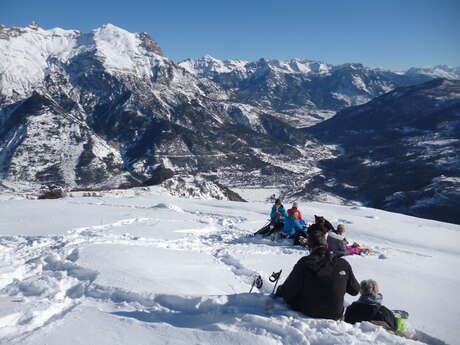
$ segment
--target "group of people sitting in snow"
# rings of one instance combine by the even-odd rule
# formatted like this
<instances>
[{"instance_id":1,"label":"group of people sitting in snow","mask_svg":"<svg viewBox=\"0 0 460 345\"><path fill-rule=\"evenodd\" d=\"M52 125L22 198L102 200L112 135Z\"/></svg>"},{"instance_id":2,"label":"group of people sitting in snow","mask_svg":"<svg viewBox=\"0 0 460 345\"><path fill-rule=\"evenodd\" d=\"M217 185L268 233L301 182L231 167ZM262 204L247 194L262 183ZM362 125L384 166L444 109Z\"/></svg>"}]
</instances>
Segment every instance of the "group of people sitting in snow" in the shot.
<instances>
[{"instance_id":1,"label":"group of people sitting in snow","mask_svg":"<svg viewBox=\"0 0 460 345\"><path fill-rule=\"evenodd\" d=\"M339 224L336 231L331 223L322 217L315 216L315 223L307 227L303 219L296 203L286 212L278 198L272 209L270 226L257 232L266 235L279 234L284 237L290 237L309 249L309 255L301 258L294 267L292 271L282 285L278 287L275 296L280 297L293 309L310 317L342 320L353 324L357 322L368 321L381 326L396 334L411 338L415 333L400 311L394 312L382 305L383 297L375 280L363 280L360 284L356 279L351 266L342 256L353 254L362 254L363 250L357 246L349 246L344 236L345 227ZM344 297L346 293L355 296L360 293L359 299L347 307L344 314Z\"/></svg>"},{"instance_id":2,"label":"group of people sitting in snow","mask_svg":"<svg viewBox=\"0 0 460 345\"><path fill-rule=\"evenodd\" d=\"M331 223L322 216L315 216L315 222L309 226L302 218L302 214L298 208L297 202L294 202L291 208L286 211L280 199L276 199L270 214L270 223L255 233L267 236L271 235L273 239L277 236L284 238L290 238L294 239L294 244L298 245L306 246L306 241L308 234L318 231L324 233L327 239L329 249L338 255L369 254L369 249L363 248L356 242L350 245L344 236L345 228L344 224L339 224L336 230Z\"/></svg>"}]
</instances>

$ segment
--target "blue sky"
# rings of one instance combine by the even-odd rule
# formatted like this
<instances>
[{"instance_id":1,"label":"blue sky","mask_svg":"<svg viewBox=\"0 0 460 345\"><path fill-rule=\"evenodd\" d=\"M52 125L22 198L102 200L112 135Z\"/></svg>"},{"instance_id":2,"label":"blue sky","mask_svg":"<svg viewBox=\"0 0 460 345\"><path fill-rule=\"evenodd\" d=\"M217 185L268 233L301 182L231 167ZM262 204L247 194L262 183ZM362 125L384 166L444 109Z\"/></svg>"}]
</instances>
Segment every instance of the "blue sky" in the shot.
<instances>
[{"instance_id":1,"label":"blue sky","mask_svg":"<svg viewBox=\"0 0 460 345\"><path fill-rule=\"evenodd\" d=\"M405 69L412 66L422 66L442 64L460 66L460 0L308 0L262 1L256 0L210 1L206 0L146 1L139 0L121 1L89 0L67 1L48 1L0 0L0 23L9 26L24 26L35 20L44 28L59 27L87 32L108 22L132 32L148 32L162 47L166 56L178 61L189 57L196 58L208 54L218 58L237 58L247 60L255 60L262 57L284 59L297 57L323 61L335 64L350 62L360 62L368 66L396 69Z\"/></svg>"}]
</instances>

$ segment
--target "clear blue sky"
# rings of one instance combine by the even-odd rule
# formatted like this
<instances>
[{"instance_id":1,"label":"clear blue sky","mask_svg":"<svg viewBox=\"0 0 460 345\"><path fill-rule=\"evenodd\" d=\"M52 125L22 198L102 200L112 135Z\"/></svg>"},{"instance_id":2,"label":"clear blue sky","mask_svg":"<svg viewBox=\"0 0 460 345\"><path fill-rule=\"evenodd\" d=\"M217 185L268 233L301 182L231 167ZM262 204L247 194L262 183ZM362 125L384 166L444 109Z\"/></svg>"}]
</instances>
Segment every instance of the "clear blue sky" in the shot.
<instances>
[{"instance_id":1,"label":"clear blue sky","mask_svg":"<svg viewBox=\"0 0 460 345\"><path fill-rule=\"evenodd\" d=\"M0 23L9 26L24 26L35 20L45 29L59 27L87 32L106 23L111 23L132 32L148 32L162 47L166 56L178 61L189 57L196 58L208 54L218 58L234 58L253 60L263 57L284 59L298 57L324 61L330 63L361 62L368 66L401 69L416 66L444 64L460 67L460 0L288 0L282 1L260 0L212 0L160 0L127 0L123 1L89 0L60 1L54 0L0 0Z\"/></svg>"}]
</instances>

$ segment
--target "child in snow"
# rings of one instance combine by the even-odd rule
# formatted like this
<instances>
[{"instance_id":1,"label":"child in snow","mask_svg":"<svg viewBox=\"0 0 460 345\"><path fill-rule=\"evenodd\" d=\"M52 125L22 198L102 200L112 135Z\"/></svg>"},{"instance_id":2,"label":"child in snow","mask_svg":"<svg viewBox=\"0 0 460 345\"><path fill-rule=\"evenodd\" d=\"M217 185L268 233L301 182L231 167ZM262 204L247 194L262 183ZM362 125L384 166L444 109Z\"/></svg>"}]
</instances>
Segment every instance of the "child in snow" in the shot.
<instances>
[{"instance_id":1,"label":"child in snow","mask_svg":"<svg viewBox=\"0 0 460 345\"><path fill-rule=\"evenodd\" d=\"M294 238L300 232L304 232L304 231L306 227L305 222L304 222L298 218L298 211L293 211L290 216L284 219L283 220L283 227L280 233L280 235L286 238Z\"/></svg>"},{"instance_id":2,"label":"child in snow","mask_svg":"<svg viewBox=\"0 0 460 345\"><path fill-rule=\"evenodd\" d=\"M369 248L361 248L361 245L355 241L351 246L347 245L348 241L344 238L345 227L342 223L337 226L337 230L329 232L327 240L328 240L328 246L330 250L336 252L337 254L348 255L354 255L369 254Z\"/></svg>"},{"instance_id":3,"label":"child in snow","mask_svg":"<svg viewBox=\"0 0 460 345\"><path fill-rule=\"evenodd\" d=\"M298 214L298 218L296 219L301 220L302 220L302 216L300 211L298 209L298 204L297 202L293 202L292 206L287 212L290 217L293 212L297 212Z\"/></svg>"},{"instance_id":4,"label":"child in snow","mask_svg":"<svg viewBox=\"0 0 460 345\"><path fill-rule=\"evenodd\" d=\"M347 243L348 243L343 234L345 229L344 228L343 224L339 224L336 231L331 231L328 233L327 240L329 250L330 250L339 255L345 255L349 254L348 250L347 249Z\"/></svg>"},{"instance_id":5,"label":"child in snow","mask_svg":"<svg viewBox=\"0 0 460 345\"><path fill-rule=\"evenodd\" d=\"M379 287L376 281L371 279L367 280L363 280L360 284L360 293L361 295L358 301L352 303L346 310L344 320L349 323L355 324L356 322L369 321L382 326L387 329L405 337L412 337L414 334L413 330L409 323L398 317L396 317L392 311L382 305L383 296L379 291Z\"/></svg>"}]
</instances>

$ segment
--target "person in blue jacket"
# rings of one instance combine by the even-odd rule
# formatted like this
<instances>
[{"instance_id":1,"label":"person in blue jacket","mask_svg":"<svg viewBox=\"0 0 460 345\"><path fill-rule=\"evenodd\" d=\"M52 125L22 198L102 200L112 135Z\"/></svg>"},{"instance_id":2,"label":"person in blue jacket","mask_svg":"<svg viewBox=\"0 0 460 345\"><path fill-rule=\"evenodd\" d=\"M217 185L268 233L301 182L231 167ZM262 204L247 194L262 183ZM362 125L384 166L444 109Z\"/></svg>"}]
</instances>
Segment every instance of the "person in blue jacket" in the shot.
<instances>
[{"instance_id":1,"label":"person in blue jacket","mask_svg":"<svg viewBox=\"0 0 460 345\"><path fill-rule=\"evenodd\" d=\"M282 220L284 224L280 234L284 237L293 238L295 238L300 232L304 232L306 228L306 226L305 222L298 219L298 214L296 211L292 212L290 216Z\"/></svg>"},{"instance_id":2,"label":"person in blue jacket","mask_svg":"<svg viewBox=\"0 0 460 345\"><path fill-rule=\"evenodd\" d=\"M275 227L273 232L279 231L282 228L283 224L283 220L288 218L288 215L283 205L282 204L280 199L275 199L275 203L272 207L270 216L271 220L271 224Z\"/></svg>"},{"instance_id":3,"label":"person in blue jacket","mask_svg":"<svg viewBox=\"0 0 460 345\"><path fill-rule=\"evenodd\" d=\"M275 203L272 207L270 215L270 223L257 231L254 235L259 235L268 236L272 234L277 233L282 229L283 225L283 221L289 217L283 205L282 204L280 199L275 199Z\"/></svg>"}]
</instances>

